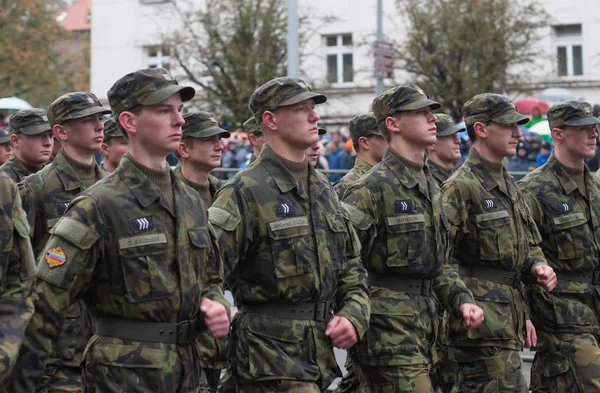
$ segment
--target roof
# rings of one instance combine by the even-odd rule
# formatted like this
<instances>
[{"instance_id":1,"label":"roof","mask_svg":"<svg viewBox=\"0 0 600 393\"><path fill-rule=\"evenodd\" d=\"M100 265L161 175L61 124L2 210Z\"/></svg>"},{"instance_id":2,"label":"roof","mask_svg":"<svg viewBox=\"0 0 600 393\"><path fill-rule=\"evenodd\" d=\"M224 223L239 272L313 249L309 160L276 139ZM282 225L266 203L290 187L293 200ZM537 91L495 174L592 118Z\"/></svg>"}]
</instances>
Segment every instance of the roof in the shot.
<instances>
[{"instance_id":1,"label":"roof","mask_svg":"<svg viewBox=\"0 0 600 393\"><path fill-rule=\"evenodd\" d=\"M76 0L63 11L58 13L56 19L67 31L87 31L91 30L91 20L90 16L91 8L91 0Z\"/></svg>"}]
</instances>

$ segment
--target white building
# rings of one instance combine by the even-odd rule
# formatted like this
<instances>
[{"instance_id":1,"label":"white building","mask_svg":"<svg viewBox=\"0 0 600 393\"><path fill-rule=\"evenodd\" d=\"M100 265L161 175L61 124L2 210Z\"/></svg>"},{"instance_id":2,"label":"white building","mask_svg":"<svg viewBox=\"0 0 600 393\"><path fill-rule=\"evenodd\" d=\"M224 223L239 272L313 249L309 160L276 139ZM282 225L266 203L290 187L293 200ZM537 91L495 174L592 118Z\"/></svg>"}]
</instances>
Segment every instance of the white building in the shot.
<instances>
[{"instance_id":1,"label":"white building","mask_svg":"<svg viewBox=\"0 0 600 393\"><path fill-rule=\"evenodd\" d=\"M299 12L318 19L330 15L335 15L334 19L322 25L309 39L303 50L300 75L312 83L318 91L326 94L330 100L320 108L323 124L333 129L345 126L350 118L359 113L369 111L375 90L374 65L372 44L376 37L376 0L298 0ZM106 100L106 91L120 76L137 69L169 64L169 53L161 44L161 34L178 24L167 0L92 0L91 89L101 100ZM598 0L545 0L543 3L552 17L551 24L538 44L547 55L540 58L538 68L526 89L535 94L547 87L568 88L574 96L595 103L600 103L600 70L596 69L600 62L600 41L595 39L600 33L600 19L594 13ZM384 35L398 41L403 35L403 26L393 0L384 0ZM407 82L406 76L396 69L394 80L385 79L386 86ZM525 95L524 92L508 91L511 96ZM194 0L202 5L205 0Z\"/></svg>"}]
</instances>

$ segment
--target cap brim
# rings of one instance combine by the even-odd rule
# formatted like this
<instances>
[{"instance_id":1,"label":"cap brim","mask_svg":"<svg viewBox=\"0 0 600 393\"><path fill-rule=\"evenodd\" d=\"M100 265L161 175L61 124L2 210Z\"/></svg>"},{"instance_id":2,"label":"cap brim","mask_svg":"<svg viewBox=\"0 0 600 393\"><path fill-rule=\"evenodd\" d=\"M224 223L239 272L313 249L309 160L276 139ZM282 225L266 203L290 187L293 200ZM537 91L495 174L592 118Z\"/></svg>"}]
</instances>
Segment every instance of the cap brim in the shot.
<instances>
[{"instance_id":1,"label":"cap brim","mask_svg":"<svg viewBox=\"0 0 600 393\"><path fill-rule=\"evenodd\" d=\"M52 127L48 124L41 124L37 125L26 127L17 131L19 133L21 133L25 135L37 135L43 133L43 132L47 132L52 130Z\"/></svg>"},{"instance_id":2,"label":"cap brim","mask_svg":"<svg viewBox=\"0 0 600 393\"><path fill-rule=\"evenodd\" d=\"M65 120L73 119L77 119L96 114L110 114L111 110L108 108L97 106L93 106L95 107L90 107L80 111L74 112L68 115L68 119Z\"/></svg>"},{"instance_id":3,"label":"cap brim","mask_svg":"<svg viewBox=\"0 0 600 393\"><path fill-rule=\"evenodd\" d=\"M0 144L3 144L10 141L10 136L2 136L4 137L0 137Z\"/></svg>"},{"instance_id":4,"label":"cap brim","mask_svg":"<svg viewBox=\"0 0 600 393\"><path fill-rule=\"evenodd\" d=\"M566 121L564 124L568 126L583 126L600 124L600 120L594 117L590 116L582 118Z\"/></svg>"},{"instance_id":5,"label":"cap brim","mask_svg":"<svg viewBox=\"0 0 600 393\"><path fill-rule=\"evenodd\" d=\"M327 101L327 96L308 91L306 91L293 97L279 104L279 106L287 106L295 104L309 99L313 99L316 104L321 104Z\"/></svg>"},{"instance_id":6,"label":"cap brim","mask_svg":"<svg viewBox=\"0 0 600 393\"><path fill-rule=\"evenodd\" d=\"M436 135L441 137L450 136L459 132L462 131L466 130L466 128L459 125L453 125L437 133Z\"/></svg>"},{"instance_id":7,"label":"cap brim","mask_svg":"<svg viewBox=\"0 0 600 393\"><path fill-rule=\"evenodd\" d=\"M323 128L318 128L318 135L323 135L327 134L327 130Z\"/></svg>"},{"instance_id":8,"label":"cap brim","mask_svg":"<svg viewBox=\"0 0 600 393\"><path fill-rule=\"evenodd\" d=\"M425 107L429 107L433 110L441 108L441 104L435 101L428 99L423 99L416 101L406 105L396 110L399 111L408 111L417 110Z\"/></svg>"},{"instance_id":9,"label":"cap brim","mask_svg":"<svg viewBox=\"0 0 600 393\"><path fill-rule=\"evenodd\" d=\"M195 132L185 136L186 138L188 137L199 138L207 138L212 137L212 136L221 134L224 138L228 138L231 136L230 132L226 130L219 127L210 127L210 128Z\"/></svg>"},{"instance_id":10,"label":"cap brim","mask_svg":"<svg viewBox=\"0 0 600 393\"><path fill-rule=\"evenodd\" d=\"M530 118L527 116L515 111L513 111L504 114L498 117L492 118L491 121L502 124L513 124L513 123L521 125L529 122Z\"/></svg>"},{"instance_id":11,"label":"cap brim","mask_svg":"<svg viewBox=\"0 0 600 393\"><path fill-rule=\"evenodd\" d=\"M189 86L173 85L169 85L154 92L145 99L139 102L142 105L155 105L161 103L175 94L179 92L182 102L186 102L192 99L195 95L195 89Z\"/></svg>"}]
</instances>

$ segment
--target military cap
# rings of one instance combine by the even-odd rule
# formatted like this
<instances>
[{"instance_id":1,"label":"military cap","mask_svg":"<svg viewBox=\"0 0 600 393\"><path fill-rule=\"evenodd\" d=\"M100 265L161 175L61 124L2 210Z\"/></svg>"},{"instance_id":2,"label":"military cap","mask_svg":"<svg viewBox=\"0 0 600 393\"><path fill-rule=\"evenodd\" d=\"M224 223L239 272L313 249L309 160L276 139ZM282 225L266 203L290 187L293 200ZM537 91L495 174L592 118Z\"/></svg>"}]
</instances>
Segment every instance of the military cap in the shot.
<instances>
[{"instance_id":1,"label":"military cap","mask_svg":"<svg viewBox=\"0 0 600 393\"><path fill-rule=\"evenodd\" d=\"M48 118L51 126L57 124L61 124L68 120L76 119L96 114L107 114L111 112L109 108L105 108L94 94L87 92L72 92L61 96L52 102L48 110Z\"/></svg>"},{"instance_id":2,"label":"military cap","mask_svg":"<svg viewBox=\"0 0 600 393\"><path fill-rule=\"evenodd\" d=\"M442 106L438 102L430 100L423 90L418 85L409 84L394 87L385 91L373 100L372 107L378 124L384 121L387 117L392 116L397 112L406 111L411 111L427 107L431 107L431 109L438 109Z\"/></svg>"},{"instance_id":3,"label":"military cap","mask_svg":"<svg viewBox=\"0 0 600 393\"><path fill-rule=\"evenodd\" d=\"M466 126L471 125L477 122L487 122L491 121L502 124L524 124L529 121L529 117L518 112L513 102L508 98L500 94L488 93L484 93L475 96L468 100L464 105L462 109L464 119Z\"/></svg>"},{"instance_id":4,"label":"military cap","mask_svg":"<svg viewBox=\"0 0 600 393\"><path fill-rule=\"evenodd\" d=\"M182 140L189 137L198 138L206 138L221 134L224 138L228 138L231 134L227 130L220 128L219 123L215 115L209 112L201 111L186 113L184 116L185 123L182 128Z\"/></svg>"},{"instance_id":5,"label":"military cap","mask_svg":"<svg viewBox=\"0 0 600 393\"><path fill-rule=\"evenodd\" d=\"M378 124L375 116L372 112L367 114L361 114L354 117L350 120L349 125L349 130L352 141L356 142L361 137L365 137L371 135L382 135L378 128Z\"/></svg>"},{"instance_id":6,"label":"military cap","mask_svg":"<svg viewBox=\"0 0 600 393\"><path fill-rule=\"evenodd\" d=\"M107 95L114 117L118 118L121 113L130 109L138 105L155 105L167 99L176 93L180 93L182 103L191 100L195 94L195 88L188 86L180 86L167 69L159 68L151 68L149 69L142 69L128 74L116 81L108 91Z\"/></svg>"},{"instance_id":7,"label":"military cap","mask_svg":"<svg viewBox=\"0 0 600 393\"><path fill-rule=\"evenodd\" d=\"M587 102L571 101L565 101L556 104L549 108L547 115L548 121L551 129L566 126L583 126L600 124L600 121L593 114L591 105Z\"/></svg>"},{"instance_id":8,"label":"military cap","mask_svg":"<svg viewBox=\"0 0 600 393\"><path fill-rule=\"evenodd\" d=\"M446 136L450 136L457 133L457 132L464 131L466 128L459 125L456 125L452 116L445 114L441 113L439 114L435 114L438 119L436 123L437 132L436 135L442 137Z\"/></svg>"},{"instance_id":9,"label":"military cap","mask_svg":"<svg viewBox=\"0 0 600 393\"><path fill-rule=\"evenodd\" d=\"M35 135L50 131L52 128L49 123L47 114L45 110L37 108L31 109L23 109L12 114L9 119L9 125L12 133L21 133L27 135Z\"/></svg>"},{"instance_id":10,"label":"military cap","mask_svg":"<svg viewBox=\"0 0 600 393\"><path fill-rule=\"evenodd\" d=\"M292 105L313 98L316 104L324 103L327 99L325 95L312 92L311 87L304 80L297 78L281 77L270 80L254 91L249 100L249 107L259 125L262 120L262 116L265 111L275 111L278 107Z\"/></svg>"},{"instance_id":11,"label":"military cap","mask_svg":"<svg viewBox=\"0 0 600 393\"><path fill-rule=\"evenodd\" d=\"M104 136L104 140L102 141L106 142L111 139L113 138L120 137L124 137L123 133L117 124L114 117L111 117L104 122L104 130L103 132Z\"/></svg>"},{"instance_id":12,"label":"military cap","mask_svg":"<svg viewBox=\"0 0 600 393\"><path fill-rule=\"evenodd\" d=\"M248 134L261 135L262 133L259 126L256 121L256 119L252 116L244 122L242 127L244 131Z\"/></svg>"},{"instance_id":13,"label":"military cap","mask_svg":"<svg viewBox=\"0 0 600 393\"><path fill-rule=\"evenodd\" d=\"M318 135L321 136L327 134L327 130L324 128L319 127L318 130Z\"/></svg>"},{"instance_id":14,"label":"military cap","mask_svg":"<svg viewBox=\"0 0 600 393\"><path fill-rule=\"evenodd\" d=\"M10 141L10 133L5 129L0 129L0 144L2 144L6 143Z\"/></svg>"}]
</instances>

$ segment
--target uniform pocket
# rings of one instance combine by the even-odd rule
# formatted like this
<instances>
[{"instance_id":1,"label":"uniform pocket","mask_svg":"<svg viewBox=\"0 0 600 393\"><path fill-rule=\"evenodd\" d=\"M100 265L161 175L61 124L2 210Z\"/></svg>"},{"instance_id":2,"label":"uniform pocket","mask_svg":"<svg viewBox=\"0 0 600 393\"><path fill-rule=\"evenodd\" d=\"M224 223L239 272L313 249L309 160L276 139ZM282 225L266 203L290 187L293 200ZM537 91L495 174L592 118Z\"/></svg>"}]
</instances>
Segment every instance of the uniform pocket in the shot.
<instances>
[{"instance_id":1,"label":"uniform pocket","mask_svg":"<svg viewBox=\"0 0 600 393\"><path fill-rule=\"evenodd\" d=\"M558 259L574 259L583 257L585 252L585 245L580 241L587 238L585 225L587 221L585 214L577 212L563 215L552 218L552 229L558 253Z\"/></svg>"},{"instance_id":2,"label":"uniform pocket","mask_svg":"<svg viewBox=\"0 0 600 393\"><path fill-rule=\"evenodd\" d=\"M190 259L193 269L203 269L206 265L209 253L209 249L211 242L208 227L203 227L201 228L193 228L188 230L188 234L191 246Z\"/></svg>"},{"instance_id":3,"label":"uniform pocket","mask_svg":"<svg viewBox=\"0 0 600 393\"><path fill-rule=\"evenodd\" d=\"M479 254L482 260L500 260L510 258L513 250L513 243L511 221L507 210L481 214L477 216L477 225L479 249Z\"/></svg>"},{"instance_id":4,"label":"uniform pocket","mask_svg":"<svg viewBox=\"0 0 600 393\"><path fill-rule=\"evenodd\" d=\"M169 281L171 277L167 260L168 244L164 234L155 234L140 237L135 240L135 244L144 244L142 245L132 245L132 243L127 244L120 240L120 247L119 251L124 280L126 288L128 301L135 303L138 302L150 301L171 296L172 292L169 289ZM147 237L146 241L141 238Z\"/></svg>"},{"instance_id":5,"label":"uniform pocket","mask_svg":"<svg viewBox=\"0 0 600 393\"><path fill-rule=\"evenodd\" d=\"M487 296L481 296L473 295L477 305L483 309L484 313L484 321L478 328L467 330L467 336L471 339L488 339L509 340L517 337L516 325L517 321L515 319L513 306L511 300L506 298Z\"/></svg>"},{"instance_id":6,"label":"uniform pocket","mask_svg":"<svg viewBox=\"0 0 600 393\"><path fill-rule=\"evenodd\" d=\"M310 273L310 261L307 260L306 250L310 249L307 235L311 232L307 217L293 217L291 218L269 223L268 227L275 274L276 278L285 278Z\"/></svg>"},{"instance_id":7,"label":"uniform pocket","mask_svg":"<svg viewBox=\"0 0 600 393\"><path fill-rule=\"evenodd\" d=\"M559 281L556 288L549 294L556 319L557 325L577 325L581 326L590 325L597 325L597 320L594 312L592 308L591 284L581 283L565 281Z\"/></svg>"},{"instance_id":8,"label":"uniform pocket","mask_svg":"<svg viewBox=\"0 0 600 393\"><path fill-rule=\"evenodd\" d=\"M403 215L386 217L387 243L387 266L394 267L412 265L410 264L419 263L419 258L423 255L423 250L425 234L425 218L423 214L414 214L412 215Z\"/></svg>"},{"instance_id":9,"label":"uniform pocket","mask_svg":"<svg viewBox=\"0 0 600 393\"><path fill-rule=\"evenodd\" d=\"M346 243L345 245L346 228L341 217L333 216L327 216L326 218L329 229L331 232L329 239L328 250L333 264L336 269L343 269L346 264Z\"/></svg>"}]
</instances>

